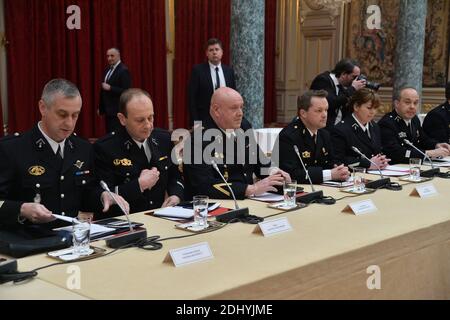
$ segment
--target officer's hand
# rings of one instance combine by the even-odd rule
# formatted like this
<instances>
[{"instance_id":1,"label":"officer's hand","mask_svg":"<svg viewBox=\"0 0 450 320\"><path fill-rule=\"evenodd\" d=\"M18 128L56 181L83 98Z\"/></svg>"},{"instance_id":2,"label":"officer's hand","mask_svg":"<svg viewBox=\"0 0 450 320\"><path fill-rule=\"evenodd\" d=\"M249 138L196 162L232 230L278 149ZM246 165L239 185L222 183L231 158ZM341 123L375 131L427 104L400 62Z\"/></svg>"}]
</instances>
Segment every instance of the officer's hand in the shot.
<instances>
[{"instance_id":1,"label":"officer's hand","mask_svg":"<svg viewBox=\"0 0 450 320\"><path fill-rule=\"evenodd\" d=\"M282 186L284 183L284 177L280 174L274 174L276 175L271 175L268 177L259 181L254 184L247 187L245 195L247 196L258 195L262 194L269 191L275 192L278 190L273 186Z\"/></svg>"},{"instance_id":2,"label":"officer's hand","mask_svg":"<svg viewBox=\"0 0 450 320\"><path fill-rule=\"evenodd\" d=\"M276 167L274 167L269 170L269 175L273 175L280 174L283 176L285 182L291 182L291 178L290 175L286 172Z\"/></svg>"},{"instance_id":3,"label":"officer's hand","mask_svg":"<svg viewBox=\"0 0 450 320\"><path fill-rule=\"evenodd\" d=\"M446 143L439 143L435 146L438 148L442 148L447 149L450 153L450 144Z\"/></svg>"},{"instance_id":4,"label":"officer's hand","mask_svg":"<svg viewBox=\"0 0 450 320\"><path fill-rule=\"evenodd\" d=\"M163 208L166 207L174 206L178 205L181 201L181 200L178 196L174 195L167 198L162 205Z\"/></svg>"},{"instance_id":5,"label":"officer's hand","mask_svg":"<svg viewBox=\"0 0 450 320\"><path fill-rule=\"evenodd\" d=\"M53 216L51 211L50 211L44 206L38 203L23 203L20 209L20 217L25 218L30 221L30 222L39 224L43 223L47 223L51 221L55 220L55 217Z\"/></svg>"},{"instance_id":6,"label":"officer's hand","mask_svg":"<svg viewBox=\"0 0 450 320\"><path fill-rule=\"evenodd\" d=\"M110 208L112 205L117 204L122 208L125 210L126 214L129 214L130 209L129 204L124 198L119 195L115 194L114 193L114 197L117 201L117 202L113 199L112 198L107 191L104 191L101 195L101 200L103 204L103 212L107 212Z\"/></svg>"},{"instance_id":7,"label":"officer's hand","mask_svg":"<svg viewBox=\"0 0 450 320\"><path fill-rule=\"evenodd\" d=\"M439 147L433 150L427 150L426 153L430 158L434 158L443 157L449 156L450 154L449 150L446 150L448 149L441 147Z\"/></svg>"},{"instance_id":8,"label":"officer's hand","mask_svg":"<svg viewBox=\"0 0 450 320\"><path fill-rule=\"evenodd\" d=\"M379 166L377 167L373 165L371 165L369 169L372 170L372 169L374 170L378 169L378 167L381 169L385 169L388 165L389 161L391 161L391 159L389 159L384 155L377 155L373 157L370 160Z\"/></svg>"},{"instance_id":9,"label":"officer's hand","mask_svg":"<svg viewBox=\"0 0 450 320\"><path fill-rule=\"evenodd\" d=\"M349 172L347 166L346 168L343 164L338 166L337 166L331 170L332 180L339 181L346 181L349 177Z\"/></svg>"},{"instance_id":10,"label":"officer's hand","mask_svg":"<svg viewBox=\"0 0 450 320\"><path fill-rule=\"evenodd\" d=\"M159 172L156 168L152 168L151 170L146 169L142 170L139 178L138 179L139 184L142 192L147 189L150 189L158 182L160 173Z\"/></svg>"}]
</instances>

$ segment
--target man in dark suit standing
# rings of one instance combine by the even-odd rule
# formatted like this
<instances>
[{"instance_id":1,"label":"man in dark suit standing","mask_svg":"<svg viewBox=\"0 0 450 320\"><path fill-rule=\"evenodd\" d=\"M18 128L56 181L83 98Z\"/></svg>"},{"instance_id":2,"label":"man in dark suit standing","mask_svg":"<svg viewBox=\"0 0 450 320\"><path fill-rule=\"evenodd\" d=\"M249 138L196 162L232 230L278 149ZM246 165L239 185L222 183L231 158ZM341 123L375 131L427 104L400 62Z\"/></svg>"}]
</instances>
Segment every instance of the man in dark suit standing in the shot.
<instances>
[{"instance_id":1,"label":"man in dark suit standing","mask_svg":"<svg viewBox=\"0 0 450 320\"><path fill-rule=\"evenodd\" d=\"M331 129L336 124L340 122L345 116L345 107L354 92L364 87L365 87L366 80L356 80L360 74L360 69L355 61L348 59L343 59L337 63L334 69L330 73L329 71L322 73L315 77L310 87L311 90L326 90L328 93L327 100L329 105L326 129Z\"/></svg>"},{"instance_id":2,"label":"man in dark suit standing","mask_svg":"<svg viewBox=\"0 0 450 320\"><path fill-rule=\"evenodd\" d=\"M188 86L188 97L190 117L190 124L193 125L194 121L205 121L209 116L209 111L211 98L215 90L221 87L228 87L236 89L234 72L232 68L221 63L223 52L222 42L217 39L213 38L208 41L206 47L206 55L209 61L194 66Z\"/></svg>"},{"instance_id":3,"label":"man in dark suit standing","mask_svg":"<svg viewBox=\"0 0 450 320\"><path fill-rule=\"evenodd\" d=\"M120 128L120 123L117 117L120 95L127 89L131 88L131 75L126 65L121 62L120 55L120 51L116 48L110 48L107 52L107 59L109 66L104 72L103 77L102 87L100 95L100 102L99 111L100 115L105 115L106 129L108 133Z\"/></svg>"},{"instance_id":4,"label":"man in dark suit standing","mask_svg":"<svg viewBox=\"0 0 450 320\"><path fill-rule=\"evenodd\" d=\"M450 143L450 80L446 85L445 94L447 101L430 111L427 115L424 120L423 127L424 131L432 138L440 142Z\"/></svg>"}]
</instances>

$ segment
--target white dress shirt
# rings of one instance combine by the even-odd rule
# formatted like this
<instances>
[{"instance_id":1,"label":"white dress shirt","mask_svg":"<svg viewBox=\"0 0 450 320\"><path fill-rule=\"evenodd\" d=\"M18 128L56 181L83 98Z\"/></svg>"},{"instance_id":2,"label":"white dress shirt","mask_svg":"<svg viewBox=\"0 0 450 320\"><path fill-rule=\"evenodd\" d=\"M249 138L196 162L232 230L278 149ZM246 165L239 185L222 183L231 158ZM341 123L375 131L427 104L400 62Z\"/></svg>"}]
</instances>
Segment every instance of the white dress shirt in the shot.
<instances>
[{"instance_id":1,"label":"white dress shirt","mask_svg":"<svg viewBox=\"0 0 450 320\"><path fill-rule=\"evenodd\" d=\"M226 87L226 83L222 67L221 68L221 63L218 65L217 66L209 62L211 76L213 85L213 89L217 88L216 87L216 72L215 68L218 67L218 70L220 82L220 87Z\"/></svg>"},{"instance_id":2,"label":"white dress shirt","mask_svg":"<svg viewBox=\"0 0 450 320\"><path fill-rule=\"evenodd\" d=\"M357 123L361 128L363 131L363 132L368 134L369 138L371 138L369 127L369 123L368 122L365 126L361 124L359 120L357 118L353 112L352 115L353 117Z\"/></svg>"},{"instance_id":3,"label":"white dress shirt","mask_svg":"<svg viewBox=\"0 0 450 320\"><path fill-rule=\"evenodd\" d=\"M120 60L111 68L110 69L107 73L105 77L104 82L107 82L107 79L111 77L116 68L121 62L121 60Z\"/></svg>"},{"instance_id":4,"label":"white dress shirt","mask_svg":"<svg viewBox=\"0 0 450 320\"><path fill-rule=\"evenodd\" d=\"M323 181L328 181L332 180L331 170L327 169L322 171L323 179ZM311 137L314 137L315 135L315 141L313 142L317 143L317 137L318 132L314 133L310 130L307 127L308 132L310 133Z\"/></svg>"},{"instance_id":5,"label":"white dress shirt","mask_svg":"<svg viewBox=\"0 0 450 320\"><path fill-rule=\"evenodd\" d=\"M64 155L65 139L59 143L50 138L42 129L41 126L41 122L39 122L38 125L38 127L40 131L51 147L56 156L56 154L58 150L58 147L60 147L61 153L61 157L64 158Z\"/></svg>"},{"instance_id":6,"label":"white dress shirt","mask_svg":"<svg viewBox=\"0 0 450 320\"><path fill-rule=\"evenodd\" d=\"M147 142L149 140L147 139L146 139L142 142L140 142L136 140L133 139L133 140L141 150L142 145L143 147L144 145L144 151L148 161L149 163L151 159L151 153L150 148Z\"/></svg>"},{"instance_id":7,"label":"white dress shirt","mask_svg":"<svg viewBox=\"0 0 450 320\"><path fill-rule=\"evenodd\" d=\"M330 72L330 76L333 81L334 85L335 83L336 96L340 95L339 94L339 90L340 90L338 86L340 85L340 84L335 74L331 73ZM335 125L341 122L342 118L342 113L341 109L339 109L337 115L334 125L335 123Z\"/></svg>"}]
</instances>

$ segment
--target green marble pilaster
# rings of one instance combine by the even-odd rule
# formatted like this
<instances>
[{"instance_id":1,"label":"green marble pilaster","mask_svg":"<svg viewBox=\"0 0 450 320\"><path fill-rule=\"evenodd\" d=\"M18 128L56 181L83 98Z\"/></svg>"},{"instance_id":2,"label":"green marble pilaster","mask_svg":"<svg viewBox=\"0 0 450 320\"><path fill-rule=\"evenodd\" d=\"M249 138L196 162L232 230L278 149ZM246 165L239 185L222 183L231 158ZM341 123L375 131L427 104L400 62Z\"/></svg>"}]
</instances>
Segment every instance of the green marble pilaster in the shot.
<instances>
[{"instance_id":1,"label":"green marble pilaster","mask_svg":"<svg viewBox=\"0 0 450 320\"><path fill-rule=\"evenodd\" d=\"M231 58L233 67L236 74L237 85L237 89L244 98L245 106L244 116L252 123L254 128L260 128L264 126L264 50L265 0L232 0L231 21Z\"/></svg>"},{"instance_id":2,"label":"green marble pilaster","mask_svg":"<svg viewBox=\"0 0 450 320\"><path fill-rule=\"evenodd\" d=\"M422 87L424 52L425 34L425 27L427 12L427 0L400 0L400 9L397 30L397 39L395 64L394 87L394 93L397 93L400 88L407 86L415 88L421 95Z\"/></svg>"}]
</instances>

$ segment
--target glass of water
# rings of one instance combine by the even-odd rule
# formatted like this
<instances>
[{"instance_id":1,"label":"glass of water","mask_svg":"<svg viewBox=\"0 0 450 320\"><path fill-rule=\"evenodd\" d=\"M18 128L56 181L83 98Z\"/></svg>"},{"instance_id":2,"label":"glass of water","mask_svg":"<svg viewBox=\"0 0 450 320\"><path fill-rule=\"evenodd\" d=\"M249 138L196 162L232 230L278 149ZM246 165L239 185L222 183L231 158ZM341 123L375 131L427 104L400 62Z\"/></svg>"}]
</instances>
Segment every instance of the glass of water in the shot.
<instances>
[{"instance_id":1,"label":"glass of water","mask_svg":"<svg viewBox=\"0 0 450 320\"><path fill-rule=\"evenodd\" d=\"M72 228L73 255L82 256L89 255L91 251L90 248L90 237L91 219L80 217L74 218Z\"/></svg>"},{"instance_id":2,"label":"glass of water","mask_svg":"<svg viewBox=\"0 0 450 320\"><path fill-rule=\"evenodd\" d=\"M410 173L410 180L417 181L421 180L420 179L420 170L422 162L423 161L419 158L411 158L409 159Z\"/></svg>"},{"instance_id":3,"label":"glass of water","mask_svg":"<svg viewBox=\"0 0 450 320\"><path fill-rule=\"evenodd\" d=\"M295 207L296 205L296 197L297 185L297 181L295 180L291 180L291 182L284 182L283 190L284 198L284 202L287 207Z\"/></svg>"},{"instance_id":4,"label":"glass of water","mask_svg":"<svg viewBox=\"0 0 450 320\"><path fill-rule=\"evenodd\" d=\"M206 228L208 225L207 217L208 213L208 200L209 200L208 196L201 195L193 196L194 221L194 224L199 227Z\"/></svg>"},{"instance_id":5,"label":"glass of water","mask_svg":"<svg viewBox=\"0 0 450 320\"><path fill-rule=\"evenodd\" d=\"M366 168L360 167L354 167L353 170L353 183L354 183L353 187L353 191L356 192L360 193L365 192L365 184L364 175L366 171Z\"/></svg>"}]
</instances>

